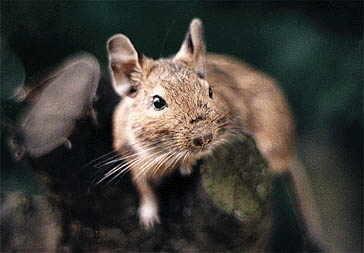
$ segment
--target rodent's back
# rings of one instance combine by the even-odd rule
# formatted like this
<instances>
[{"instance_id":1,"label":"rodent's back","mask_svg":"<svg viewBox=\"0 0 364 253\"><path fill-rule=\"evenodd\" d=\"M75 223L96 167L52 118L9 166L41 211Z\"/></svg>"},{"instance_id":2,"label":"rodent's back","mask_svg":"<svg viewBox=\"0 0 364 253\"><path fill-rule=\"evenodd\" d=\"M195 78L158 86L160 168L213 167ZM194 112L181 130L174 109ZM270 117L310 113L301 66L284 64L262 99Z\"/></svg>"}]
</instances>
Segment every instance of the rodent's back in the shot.
<instances>
[{"instance_id":1,"label":"rodent's back","mask_svg":"<svg viewBox=\"0 0 364 253\"><path fill-rule=\"evenodd\" d=\"M267 75L232 57L215 54L207 54L207 79L216 92L220 94L223 100L233 112L243 121L243 125L246 131L254 136L257 143L258 147L270 164L271 168L276 171L282 171L287 170L295 155L294 130L294 123L286 100L282 92L273 79Z\"/></svg>"}]
</instances>

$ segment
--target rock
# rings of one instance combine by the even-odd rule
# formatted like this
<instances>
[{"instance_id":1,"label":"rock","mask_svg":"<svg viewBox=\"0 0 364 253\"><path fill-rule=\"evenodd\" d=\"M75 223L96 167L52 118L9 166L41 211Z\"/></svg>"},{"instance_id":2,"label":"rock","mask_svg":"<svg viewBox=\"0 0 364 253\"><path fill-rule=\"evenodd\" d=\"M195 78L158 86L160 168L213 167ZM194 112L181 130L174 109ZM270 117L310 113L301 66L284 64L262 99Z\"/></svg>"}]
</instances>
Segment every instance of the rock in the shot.
<instances>
[{"instance_id":1,"label":"rock","mask_svg":"<svg viewBox=\"0 0 364 253\"><path fill-rule=\"evenodd\" d=\"M177 173L165 179L157 188L161 201L161 225L156 226L153 231L146 231L139 225L136 213L138 201L137 195L128 176L122 178L118 184L96 187L86 190L85 177L80 175L78 184L71 176L60 178L56 172L53 176L47 172L46 166L53 167L54 161L52 156L33 164L42 175L40 180L49 194L42 196L25 196L21 194L14 200L8 199L13 193L5 197L4 206L10 206L12 211L7 214L10 218L5 230L12 231L21 224L22 229L12 232L11 241L15 238L21 238L28 234L34 234L34 227L25 225L40 219L48 223L39 223L39 232L49 236L50 230L62 231L62 236L54 236L52 245L57 245L58 249L69 248L73 251L127 252L131 251L154 252L209 252L250 251L264 246L270 230L270 176L266 169L266 164L256 149L254 142L249 137L235 142L230 146L218 151L214 157L196 166L192 175L188 177L183 177ZM28 250L29 244L16 245L6 241L5 247ZM30 211L25 202L17 201L23 198L30 201L37 206ZM43 236L35 237L40 241L29 245L41 245ZM57 229L46 224L58 224ZM54 213L62 214L55 217ZM60 223L59 217L63 217Z\"/></svg>"}]
</instances>

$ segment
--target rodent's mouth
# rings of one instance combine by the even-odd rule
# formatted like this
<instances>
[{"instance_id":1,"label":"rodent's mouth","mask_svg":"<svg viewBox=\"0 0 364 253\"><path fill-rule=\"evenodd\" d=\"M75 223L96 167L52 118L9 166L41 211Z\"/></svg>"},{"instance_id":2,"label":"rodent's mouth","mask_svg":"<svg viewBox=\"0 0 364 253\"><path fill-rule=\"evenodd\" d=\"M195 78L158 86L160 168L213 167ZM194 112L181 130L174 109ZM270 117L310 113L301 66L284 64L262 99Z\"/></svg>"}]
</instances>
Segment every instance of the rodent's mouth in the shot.
<instances>
[{"instance_id":1,"label":"rodent's mouth","mask_svg":"<svg viewBox=\"0 0 364 253\"><path fill-rule=\"evenodd\" d=\"M211 147L213 146L212 143L201 147L196 148L198 147L196 147L192 148L192 152L191 152L193 156L196 160L202 158L202 157L207 155L211 153L212 151Z\"/></svg>"}]
</instances>

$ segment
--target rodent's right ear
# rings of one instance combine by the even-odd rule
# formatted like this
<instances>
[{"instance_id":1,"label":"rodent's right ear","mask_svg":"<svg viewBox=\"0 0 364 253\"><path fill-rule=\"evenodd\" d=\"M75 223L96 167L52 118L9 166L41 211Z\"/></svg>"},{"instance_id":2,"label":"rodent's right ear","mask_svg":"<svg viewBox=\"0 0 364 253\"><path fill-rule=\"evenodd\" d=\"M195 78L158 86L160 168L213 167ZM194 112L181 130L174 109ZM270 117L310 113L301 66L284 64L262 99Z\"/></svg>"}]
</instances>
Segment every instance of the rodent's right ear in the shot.
<instances>
[{"instance_id":1,"label":"rodent's right ear","mask_svg":"<svg viewBox=\"0 0 364 253\"><path fill-rule=\"evenodd\" d=\"M138 53L129 39L129 38L122 34L116 34L110 38L107 42L107 49L109 61L109 68L111 75L112 83L115 90L120 96L129 95L135 91L137 86L139 85L142 77L142 70L141 65L142 59L142 55L138 54Z\"/></svg>"},{"instance_id":2,"label":"rodent's right ear","mask_svg":"<svg viewBox=\"0 0 364 253\"><path fill-rule=\"evenodd\" d=\"M205 60L206 48L203 36L203 25L201 20L195 17L191 22L188 30L184 40L177 54L175 55L174 60L184 62L191 66L195 71L204 76L205 74Z\"/></svg>"}]
</instances>

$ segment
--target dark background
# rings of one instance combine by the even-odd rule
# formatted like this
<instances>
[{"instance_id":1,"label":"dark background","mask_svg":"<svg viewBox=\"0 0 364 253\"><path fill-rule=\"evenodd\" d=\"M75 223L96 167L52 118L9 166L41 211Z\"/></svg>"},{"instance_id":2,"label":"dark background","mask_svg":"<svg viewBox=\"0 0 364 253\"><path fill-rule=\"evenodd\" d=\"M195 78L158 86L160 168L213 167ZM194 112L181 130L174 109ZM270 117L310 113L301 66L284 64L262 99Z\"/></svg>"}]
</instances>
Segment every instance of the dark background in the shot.
<instances>
[{"instance_id":1,"label":"dark background","mask_svg":"<svg viewBox=\"0 0 364 253\"><path fill-rule=\"evenodd\" d=\"M204 1L162 2L127 1L122 2L19 1L1 1L1 113L2 127L12 125L19 109L11 97L15 89L58 63L67 56L82 50L94 54L102 65L106 63L105 41L112 35L120 32L129 36L138 50L151 57L169 56L177 51L192 17L200 17L204 23L208 50L240 57L252 65L270 74L278 80L287 96L296 119L299 142L300 157L305 163L321 213L326 240L338 252L360 252L362 240L362 166L363 116L362 112L363 58L363 5L361 1L289 2L261 2L257 1L211 2ZM34 191L29 167L24 164L13 164L2 137L1 190L13 190Z\"/></svg>"}]
</instances>

